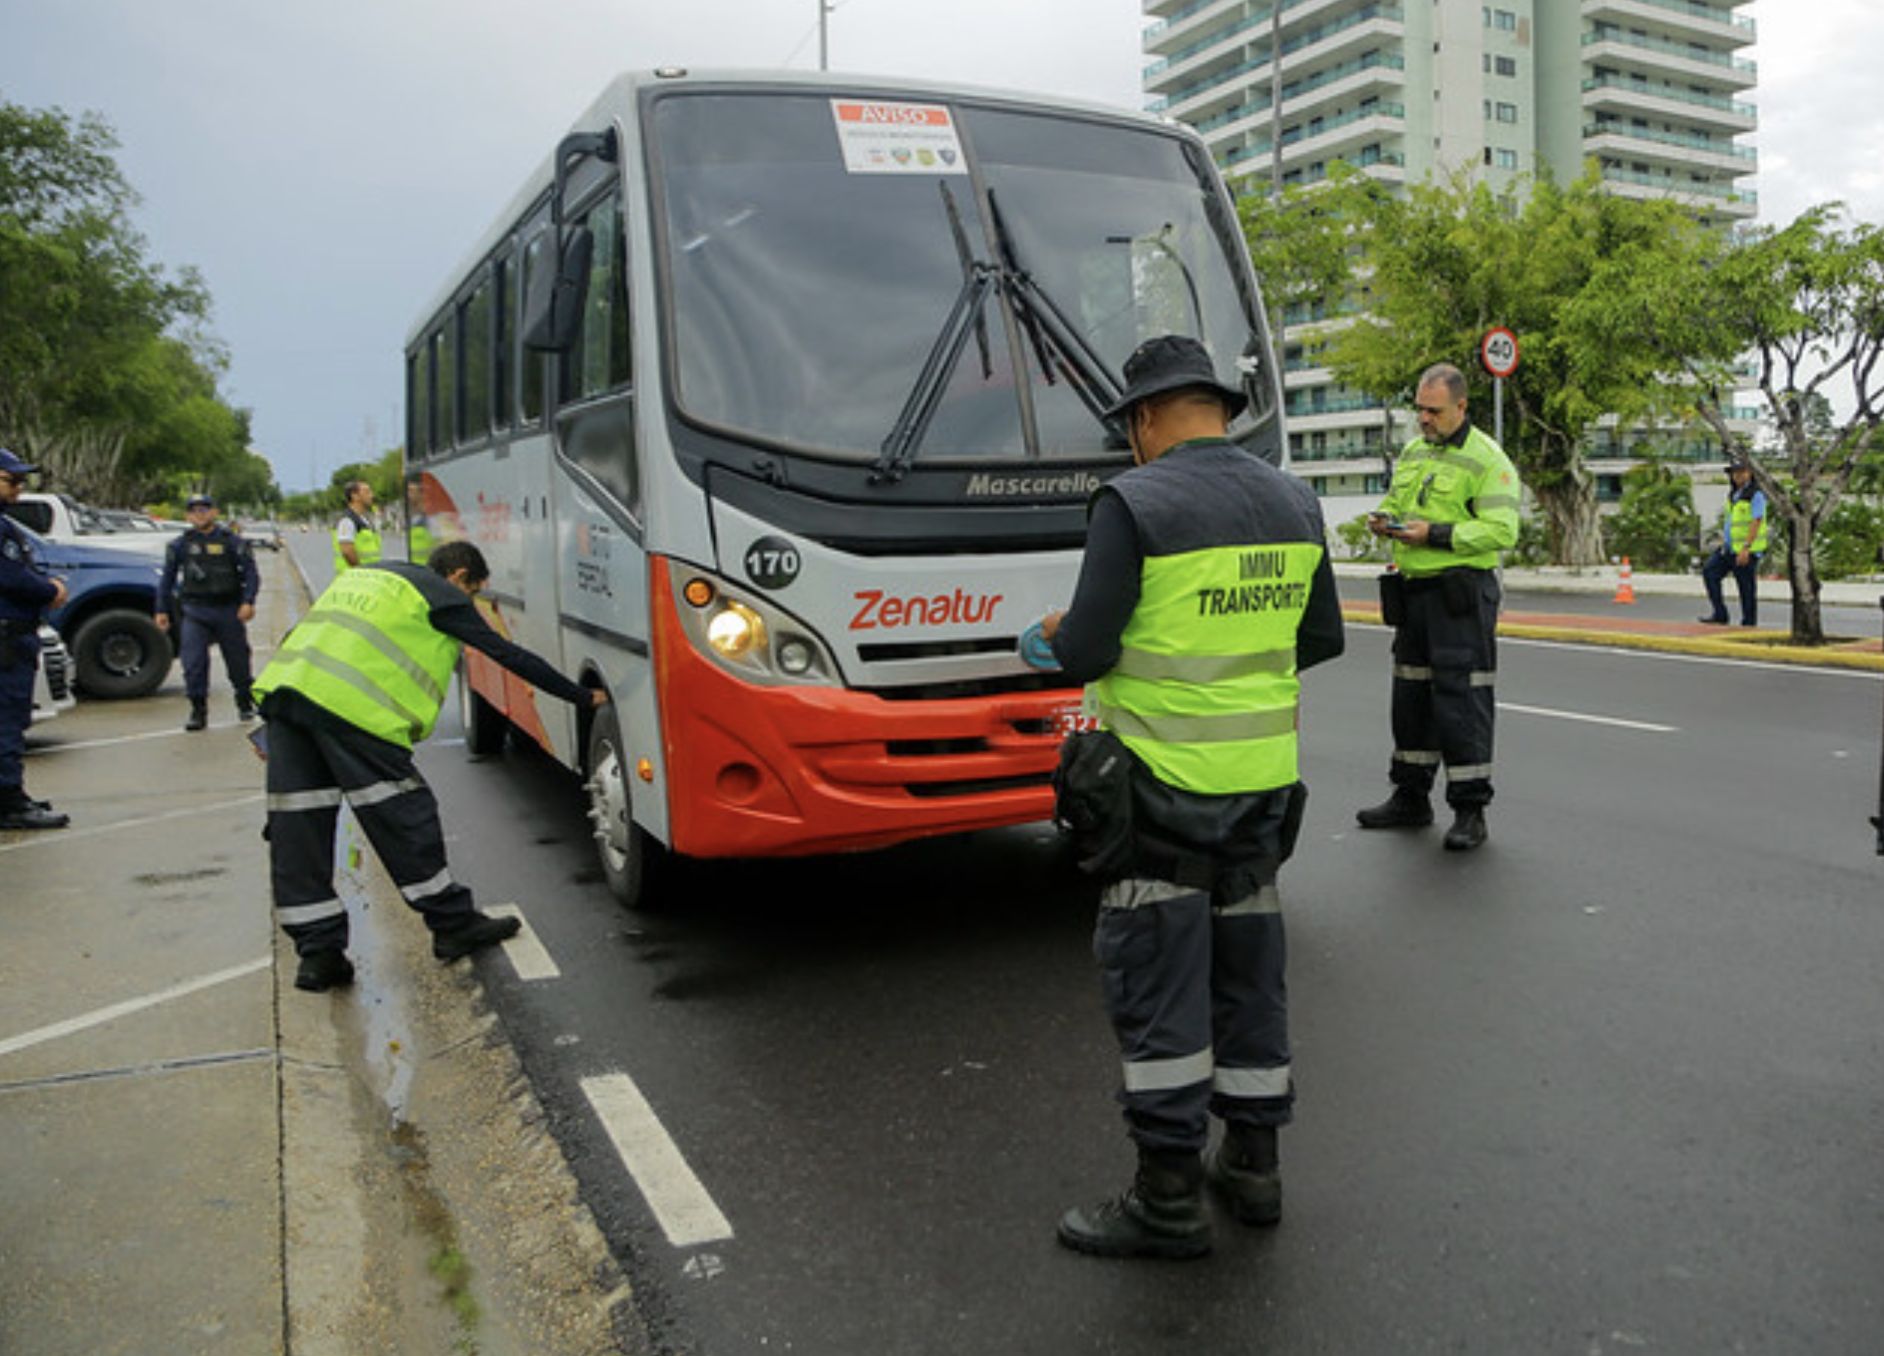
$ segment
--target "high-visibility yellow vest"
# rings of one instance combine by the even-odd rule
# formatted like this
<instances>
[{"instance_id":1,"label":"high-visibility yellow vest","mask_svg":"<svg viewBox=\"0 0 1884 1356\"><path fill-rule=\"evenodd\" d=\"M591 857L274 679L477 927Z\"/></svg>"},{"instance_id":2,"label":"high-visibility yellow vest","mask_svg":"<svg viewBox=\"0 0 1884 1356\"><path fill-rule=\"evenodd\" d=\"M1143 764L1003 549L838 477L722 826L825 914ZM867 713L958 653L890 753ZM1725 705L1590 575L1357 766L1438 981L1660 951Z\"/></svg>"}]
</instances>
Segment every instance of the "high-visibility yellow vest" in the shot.
<instances>
[{"instance_id":1,"label":"high-visibility yellow vest","mask_svg":"<svg viewBox=\"0 0 1884 1356\"><path fill-rule=\"evenodd\" d=\"M1461 447L1417 439L1407 445L1395 463L1392 482L1379 510L1400 519L1453 525L1451 549L1393 542L1393 556L1400 570L1413 578L1452 568L1496 569L1502 551L1515 545L1519 532L1521 484L1508 457L1493 439L1474 426Z\"/></svg>"},{"instance_id":2,"label":"high-visibility yellow vest","mask_svg":"<svg viewBox=\"0 0 1884 1356\"><path fill-rule=\"evenodd\" d=\"M1758 555L1766 552L1768 544L1768 526L1766 514L1758 519L1758 530L1755 534L1752 494L1742 498L1730 498L1726 510L1725 538L1728 552L1749 551Z\"/></svg>"},{"instance_id":3,"label":"high-visibility yellow vest","mask_svg":"<svg viewBox=\"0 0 1884 1356\"><path fill-rule=\"evenodd\" d=\"M381 559L382 552L380 536L369 521L349 510L347 515L354 520L356 531L353 541L360 567L373 564ZM350 564L341 550L341 543L336 522L332 535L335 572L336 576L354 567Z\"/></svg>"},{"instance_id":4,"label":"high-visibility yellow vest","mask_svg":"<svg viewBox=\"0 0 1884 1356\"><path fill-rule=\"evenodd\" d=\"M428 563L435 541L425 518L415 518L409 523L407 556L409 563L417 565L424 565Z\"/></svg>"},{"instance_id":5,"label":"high-visibility yellow vest","mask_svg":"<svg viewBox=\"0 0 1884 1356\"><path fill-rule=\"evenodd\" d=\"M461 650L459 641L435 629L429 622L430 605L419 589L391 568L359 569L346 572L332 583L289 634L253 686L257 697L287 687L365 732L409 748L432 731Z\"/></svg>"},{"instance_id":6,"label":"high-visibility yellow vest","mask_svg":"<svg viewBox=\"0 0 1884 1356\"><path fill-rule=\"evenodd\" d=\"M1139 602L1121 637L1122 655L1114 668L1092 685L1100 723L1119 737L1161 782L1202 795L1259 792L1291 785L1299 779L1297 744L1299 681L1296 675L1296 636L1324 548L1306 541L1218 546L1144 559Z\"/></svg>"}]
</instances>

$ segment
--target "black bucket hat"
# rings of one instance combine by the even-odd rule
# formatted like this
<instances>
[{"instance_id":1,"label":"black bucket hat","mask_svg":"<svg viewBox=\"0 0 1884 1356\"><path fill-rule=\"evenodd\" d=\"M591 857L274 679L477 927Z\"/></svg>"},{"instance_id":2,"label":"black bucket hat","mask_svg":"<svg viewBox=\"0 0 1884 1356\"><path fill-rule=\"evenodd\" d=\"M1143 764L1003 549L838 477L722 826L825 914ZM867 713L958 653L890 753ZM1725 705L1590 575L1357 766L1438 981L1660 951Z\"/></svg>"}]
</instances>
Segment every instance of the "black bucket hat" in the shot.
<instances>
[{"instance_id":1,"label":"black bucket hat","mask_svg":"<svg viewBox=\"0 0 1884 1356\"><path fill-rule=\"evenodd\" d=\"M1105 411L1107 417L1121 415L1143 399L1168 392L1185 389L1206 389L1225 402L1228 418L1234 419L1248 405L1244 393L1220 382L1208 352L1196 338L1179 335L1166 335L1150 339L1141 344L1126 361L1122 372L1127 386L1117 401Z\"/></svg>"}]
</instances>

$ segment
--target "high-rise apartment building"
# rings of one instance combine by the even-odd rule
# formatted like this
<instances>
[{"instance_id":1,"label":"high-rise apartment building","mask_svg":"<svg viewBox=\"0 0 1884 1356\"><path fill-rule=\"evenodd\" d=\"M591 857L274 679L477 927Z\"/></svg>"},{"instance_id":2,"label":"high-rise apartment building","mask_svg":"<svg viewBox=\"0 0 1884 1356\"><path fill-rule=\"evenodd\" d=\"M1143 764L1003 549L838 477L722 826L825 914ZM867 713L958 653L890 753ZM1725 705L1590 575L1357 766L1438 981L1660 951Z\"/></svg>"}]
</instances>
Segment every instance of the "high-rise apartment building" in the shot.
<instances>
[{"instance_id":1,"label":"high-rise apartment building","mask_svg":"<svg viewBox=\"0 0 1884 1356\"><path fill-rule=\"evenodd\" d=\"M1612 192L1675 198L1722 222L1752 218L1757 200L1745 183L1756 170L1755 150L1738 139L1756 129L1756 109L1743 98L1756 82L1755 63L1742 54L1755 40L1754 23L1733 0L1495 0L1144 0L1147 105L1199 128L1236 193L1279 175L1284 184L1313 183L1342 160L1387 183L1403 184L1467 169L1497 188L1546 166L1561 180L1574 179L1593 158ZM1283 344L1294 468L1326 495L1370 504L1381 488L1383 446L1402 437L1376 403L1340 387L1316 360L1320 339L1341 317L1316 308L1287 318ZM1617 477L1629 458L1621 447L1593 469Z\"/></svg>"}]
</instances>

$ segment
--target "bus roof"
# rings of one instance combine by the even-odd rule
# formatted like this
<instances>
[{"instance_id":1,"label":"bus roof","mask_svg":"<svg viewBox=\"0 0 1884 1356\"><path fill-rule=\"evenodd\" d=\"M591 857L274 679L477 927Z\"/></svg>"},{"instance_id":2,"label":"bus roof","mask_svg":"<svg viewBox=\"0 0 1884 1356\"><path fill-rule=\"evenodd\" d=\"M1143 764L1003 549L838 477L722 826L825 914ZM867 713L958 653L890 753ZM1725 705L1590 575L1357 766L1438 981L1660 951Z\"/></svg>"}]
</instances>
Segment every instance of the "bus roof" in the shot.
<instances>
[{"instance_id":1,"label":"bus roof","mask_svg":"<svg viewBox=\"0 0 1884 1356\"><path fill-rule=\"evenodd\" d=\"M638 90L653 85L676 88L823 90L880 94L886 97L945 100L963 98L1029 108L1070 112L1196 136L1186 125L1163 116L1097 102L1033 92L900 76L740 68L698 69L662 67L651 70L626 72L613 79L568 130L593 131L608 126L632 109ZM553 150L544 156L457 267L439 287L408 330L402 351L409 351L461 287L468 274L500 244L540 198L549 192L553 176Z\"/></svg>"}]
</instances>

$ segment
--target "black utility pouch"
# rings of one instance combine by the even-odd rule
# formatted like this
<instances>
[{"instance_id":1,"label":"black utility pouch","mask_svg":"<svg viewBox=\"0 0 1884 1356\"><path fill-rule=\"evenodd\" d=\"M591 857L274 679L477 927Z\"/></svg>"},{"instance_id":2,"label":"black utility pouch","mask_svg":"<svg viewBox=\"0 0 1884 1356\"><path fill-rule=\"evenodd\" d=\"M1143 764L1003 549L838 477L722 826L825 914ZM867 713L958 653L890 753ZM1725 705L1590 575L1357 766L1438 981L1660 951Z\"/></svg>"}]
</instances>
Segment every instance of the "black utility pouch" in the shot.
<instances>
[{"instance_id":1,"label":"black utility pouch","mask_svg":"<svg viewBox=\"0 0 1884 1356\"><path fill-rule=\"evenodd\" d=\"M16 645L12 622L0 621L0 671L9 670L17 661Z\"/></svg>"},{"instance_id":2,"label":"black utility pouch","mask_svg":"<svg viewBox=\"0 0 1884 1356\"><path fill-rule=\"evenodd\" d=\"M1383 624L1394 627L1404 624L1406 618L1405 577L1397 572L1386 572L1377 577Z\"/></svg>"},{"instance_id":3,"label":"black utility pouch","mask_svg":"<svg viewBox=\"0 0 1884 1356\"><path fill-rule=\"evenodd\" d=\"M1442 577L1443 605L1448 615L1455 617L1467 617L1476 613L1480 586L1480 571L1466 569L1458 569L1445 572Z\"/></svg>"},{"instance_id":4,"label":"black utility pouch","mask_svg":"<svg viewBox=\"0 0 1884 1356\"><path fill-rule=\"evenodd\" d=\"M1125 876L1133 858L1132 782L1137 758L1112 732L1101 730L1074 733L1064 740L1053 779L1056 821L1071 837L1079 867L1087 873L1108 878Z\"/></svg>"}]
</instances>

